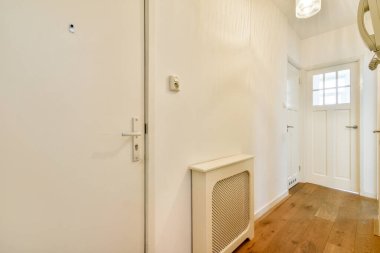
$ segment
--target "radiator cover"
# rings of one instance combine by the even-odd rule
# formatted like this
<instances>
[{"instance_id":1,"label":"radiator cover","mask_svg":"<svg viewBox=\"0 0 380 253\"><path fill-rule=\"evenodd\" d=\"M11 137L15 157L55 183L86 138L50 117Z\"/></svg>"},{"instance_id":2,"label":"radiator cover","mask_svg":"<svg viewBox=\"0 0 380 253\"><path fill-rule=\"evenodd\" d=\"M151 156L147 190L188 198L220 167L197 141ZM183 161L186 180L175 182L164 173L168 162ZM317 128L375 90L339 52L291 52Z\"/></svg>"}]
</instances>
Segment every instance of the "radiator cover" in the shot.
<instances>
[{"instance_id":1,"label":"radiator cover","mask_svg":"<svg viewBox=\"0 0 380 253\"><path fill-rule=\"evenodd\" d=\"M248 155L239 155L190 166L192 173L193 245L193 253L227 253L232 252L247 238L252 239L254 226L253 207L253 157Z\"/></svg>"}]
</instances>

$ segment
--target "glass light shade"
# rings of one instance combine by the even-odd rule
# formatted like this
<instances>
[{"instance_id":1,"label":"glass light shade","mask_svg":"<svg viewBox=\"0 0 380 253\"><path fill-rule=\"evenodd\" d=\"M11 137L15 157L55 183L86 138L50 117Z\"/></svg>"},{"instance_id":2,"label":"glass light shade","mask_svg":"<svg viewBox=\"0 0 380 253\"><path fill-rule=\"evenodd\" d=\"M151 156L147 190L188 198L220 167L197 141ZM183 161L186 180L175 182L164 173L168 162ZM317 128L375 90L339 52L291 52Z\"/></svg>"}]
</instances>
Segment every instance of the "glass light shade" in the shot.
<instances>
[{"instance_id":1,"label":"glass light shade","mask_svg":"<svg viewBox=\"0 0 380 253\"><path fill-rule=\"evenodd\" d=\"M296 0L296 17L302 19L311 17L316 14L321 10L321 0Z\"/></svg>"}]
</instances>

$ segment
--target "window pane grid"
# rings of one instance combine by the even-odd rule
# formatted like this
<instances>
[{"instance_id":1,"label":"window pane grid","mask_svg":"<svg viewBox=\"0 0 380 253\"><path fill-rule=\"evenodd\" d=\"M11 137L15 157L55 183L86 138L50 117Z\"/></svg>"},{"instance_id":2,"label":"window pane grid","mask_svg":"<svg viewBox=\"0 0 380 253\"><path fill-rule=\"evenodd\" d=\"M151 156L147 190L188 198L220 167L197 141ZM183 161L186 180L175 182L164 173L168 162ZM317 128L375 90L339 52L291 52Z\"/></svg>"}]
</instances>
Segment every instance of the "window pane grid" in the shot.
<instances>
[{"instance_id":1,"label":"window pane grid","mask_svg":"<svg viewBox=\"0 0 380 253\"><path fill-rule=\"evenodd\" d=\"M350 103L351 98L350 69L340 70L332 72L327 72L322 74L314 75L313 78L313 85L312 89L313 97L313 105L316 106L346 104Z\"/></svg>"}]
</instances>

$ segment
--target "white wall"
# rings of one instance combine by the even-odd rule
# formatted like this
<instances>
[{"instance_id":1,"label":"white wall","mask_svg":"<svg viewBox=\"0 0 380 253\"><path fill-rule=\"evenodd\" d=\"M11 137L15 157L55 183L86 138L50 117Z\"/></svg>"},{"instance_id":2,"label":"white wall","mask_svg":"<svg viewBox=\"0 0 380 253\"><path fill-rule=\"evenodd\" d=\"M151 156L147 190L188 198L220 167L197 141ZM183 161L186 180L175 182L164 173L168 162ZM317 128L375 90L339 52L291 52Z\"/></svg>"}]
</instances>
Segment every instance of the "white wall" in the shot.
<instances>
[{"instance_id":1,"label":"white wall","mask_svg":"<svg viewBox=\"0 0 380 253\"><path fill-rule=\"evenodd\" d=\"M306 39L301 41L301 63L303 68L306 69L322 67L326 67L326 65L357 59L361 57L368 52L364 45L360 36L356 25L352 25L346 27Z\"/></svg>"},{"instance_id":2,"label":"white wall","mask_svg":"<svg viewBox=\"0 0 380 253\"><path fill-rule=\"evenodd\" d=\"M246 0L165 0L155 1L151 0L150 5L149 37L150 41L149 86L149 122L155 122L150 125L148 187L148 252L177 253L191 253L191 185L189 165L200 162L239 153L255 154L255 212L264 208L279 196L287 193L286 148L285 144L286 124L286 114L283 107L286 89L287 47L287 24L285 18L271 1L263 0L250 1ZM168 78L172 74L178 75L181 82L181 93L170 93L167 88Z\"/></svg>"},{"instance_id":3,"label":"white wall","mask_svg":"<svg viewBox=\"0 0 380 253\"><path fill-rule=\"evenodd\" d=\"M361 175L362 173L360 184L361 190L361 194L368 197L375 198L377 197L377 137L373 132L377 127L377 88L378 90L377 81L377 71L371 72L368 68L368 64L372 58L372 54L367 53L362 57L361 74L362 72L361 79L361 129L360 133L361 137Z\"/></svg>"},{"instance_id":4,"label":"white wall","mask_svg":"<svg viewBox=\"0 0 380 253\"><path fill-rule=\"evenodd\" d=\"M301 67L301 40L294 29L288 24L287 33L288 31L287 49L288 47L288 58L290 62L294 65L299 68Z\"/></svg>"},{"instance_id":5,"label":"white wall","mask_svg":"<svg viewBox=\"0 0 380 253\"><path fill-rule=\"evenodd\" d=\"M360 122L361 154L360 153L361 172L360 193L365 196L376 198L377 187L376 182L376 139L372 132L376 127L376 123L377 117L376 113L377 99L376 97L377 89L376 81L377 77L376 72L372 72L367 68L372 55L364 45L360 36L356 25L352 25L343 28L306 39L301 41L301 63L304 69L313 69L356 60L360 60L361 80L360 108L361 114Z\"/></svg>"}]
</instances>

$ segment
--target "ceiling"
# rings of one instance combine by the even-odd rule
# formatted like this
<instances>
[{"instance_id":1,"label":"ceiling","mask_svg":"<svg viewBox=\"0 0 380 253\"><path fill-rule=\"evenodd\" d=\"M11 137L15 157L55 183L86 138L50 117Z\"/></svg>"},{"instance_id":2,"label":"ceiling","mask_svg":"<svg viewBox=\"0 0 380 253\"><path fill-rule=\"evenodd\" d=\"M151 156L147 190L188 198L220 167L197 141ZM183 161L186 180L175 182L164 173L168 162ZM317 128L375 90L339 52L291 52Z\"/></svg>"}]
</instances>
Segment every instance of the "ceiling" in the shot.
<instances>
[{"instance_id":1,"label":"ceiling","mask_svg":"<svg viewBox=\"0 0 380 253\"><path fill-rule=\"evenodd\" d=\"M293 27L301 39L304 39L323 33L356 23L357 9L360 0L322 0L322 9L319 13L312 17L307 19L297 19L295 16L295 4L296 0L272 0L279 9L287 16L290 26Z\"/></svg>"}]
</instances>

